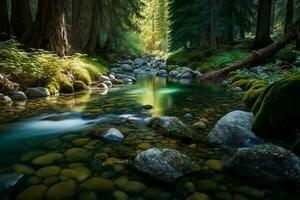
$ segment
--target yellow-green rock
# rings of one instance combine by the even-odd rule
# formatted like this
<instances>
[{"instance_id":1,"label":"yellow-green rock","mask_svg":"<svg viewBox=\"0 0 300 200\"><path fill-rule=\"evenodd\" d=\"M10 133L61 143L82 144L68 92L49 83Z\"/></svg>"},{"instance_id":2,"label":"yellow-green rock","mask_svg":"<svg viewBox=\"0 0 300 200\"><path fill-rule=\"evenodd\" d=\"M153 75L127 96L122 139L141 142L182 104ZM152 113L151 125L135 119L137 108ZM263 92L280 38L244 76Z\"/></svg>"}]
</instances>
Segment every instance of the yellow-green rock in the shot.
<instances>
[{"instance_id":1,"label":"yellow-green rock","mask_svg":"<svg viewBox=\"0 0 300 200\"><path fill-rule=\"evenodd\" d=\"M98 196L96 192L94 191L84 191L80 192L78 199L81 200L98 200Z\"/></svg>"},{"instance_id":2,"label":"yellow-green rock","mask_svg":"<svg viewBox=\"0 0 300 200\"><path fill-rule=\"evenodd\" d=\"M55 163L57 161L61 160L63 157L64 156L60 153L49 153L44 155L43 155L36 158L32 161L33 164L38 165L49 165Z\"/></svg>"},{"instance_id":3,"label":"yellow-green rock","mask_svg":"<svg viewBox=\"0 0 300 200\"><path fill-rule=\"evenodd\" d=\"M17 196L17 200L42 200L47 189L47 187L43 185L37 185L29 187L24 190Z\"/></svg>"},{"instance_id":4,"label":"yellow-green rock","mask_svg":"<svg viewBox=\"0 0 300 200\"><path fill-rule=\"evenodd\" d=\"M219 171L223 170L224 166L224 164L222 160L209 160L205 162L207 163L205 164L209 167L207 168L214 170Z\"/></svg>"},{"instance_id":5,"label":"yellow-green rock","mask_svg":"<svg viewBox=\"0 0 300 200\"><path fill-rule=\"evenodd\" d=\"M113 191L114 189L114 184L111 180L102 178L100 177L92 177L85 182L81 184L82 187L88 190L108 191Z\"/></svg>"},{"instance_id":6,"label":"yellow-green rock","mask_svg":"<svg viewBox=\"0 0 300 200\"><path fill-rule=\"evenodd\" d=\"M63 181L58 183L54 185L49 188L46 194L46 198L49 200L53 200L68 199L75 195L76 195L76 182L73 180L66 180L68 181Z\"/></svg>"},{"instance_id":7,"label":"yellow-green rock","mask_svg":"<svg viewBox=\"0 0 300 200\"><path fill-rule=\"evenodd\" d=\"M55 166L47 166L49 167L45 167L40 169L36 172L36 175L42 177L46 177L58 175L61 169L59 167Z\"/></svg>"},{"instance_id":8,"label":"yellow-green rock","mask_svg":"<svg viewBox=\"0 0 300 200\"><path fill-rule=\"evenodd\" d=\"M209 200L209 196L203 193L199 193L197 192L192 194L185 200Z\"/></svg>"},{"instance_id":9,"label":"yellow-green rock","mask_svg":"<svg viewBox=\"0 0 300 200\"><path fill-rule=\"evenodd\" d=\"M30 161L35 158L45 153L44 151L31 151L27 152L21 155L20 160L22 162L26 162Z\"/></svg>"},{"instance_id":10,"label":"yellow-green rock","mask_svg":"<svg viewBox=\"0 0 300 200\"><path fill-rule=\"evenodd\" d=\"M43 183L48 186L50 186L54 184L59 181L58 177L56 176L50 176L52 177L48 177L44 179Z\"/></svg>"},{"instance_id":11,"label":"yellow-green rock","mask_svg":"<svg viewBox=\"0 0 300 200\"><path fill-rule=\"evenodd\" d=\"M88 143L90 140L89 138L80 138L73 140L72 143L74 146L82 146Z\"/></svg>"},{"instance_id":12,"label":"yellow-green rock","mask_svg":"<svg viewBox=\"0 0 300 200\"><path fill-rule=\"evenodd\" d=\"M42 183L42 179L40 177L34 176L32 176L28 178L26 184L29 185L36 185Z\"/></svg>"},{"instance_id":13,"label":"yellow-green rock","mask_svg":"<svg viewBox=\"0 0 300 200\"><path fill-rule=\"evenodd\" d=\"M14 164L13 166L14 172L27 174L28 175L33 175L35 171L34 170L32 167L26 165L20 164Z\"/></svg>"},{"instance_id":14,"label":"yellow-green rock","mask_svg":"<svg viewBox=\"0 0 300 200\"><path fill-rule=\"evenodd\" d=\"M87 168L83 166L78 166L73 168L67 169L63 169L60 174L60 177L73 178L80 182L84 181L91 176L91 171Z\"/></svg>"},{"instance_id":15,"label":"yellow-green rock","mask_svg":"<svg viewBox=\"0 0 300 200\"><path fill-rule=\"evenodd\" d=\"M129 198L127 194L123 192L118 190L118 191L113 192L113 196L115 200L128 200Z\"/></svg>"},{"instance_id":16,"label":"yellow-green rock","mask_svg":"<svg viewBox=\"0 0 300 200\"><path fill-rule=\"evenodd\" d=\"M70 148L72 149L68 149L64 154L67 160L72 162L86 160L88 158L89 154L90 153L86 150L82 148Z\"/></svg>"},{"instance_id":17,"label":"yellow-green rock","mask_svg":"<svg viewBox=\"0 0 300 200\"><path fill-rule=\"evenodd\" d=\"M136 194L141 193L145 190L146 186L142 183L137 181L130 181L126 183L126 184L118 186L123 190L126 191L126 192Z\"/></svg>"}]
</instances>

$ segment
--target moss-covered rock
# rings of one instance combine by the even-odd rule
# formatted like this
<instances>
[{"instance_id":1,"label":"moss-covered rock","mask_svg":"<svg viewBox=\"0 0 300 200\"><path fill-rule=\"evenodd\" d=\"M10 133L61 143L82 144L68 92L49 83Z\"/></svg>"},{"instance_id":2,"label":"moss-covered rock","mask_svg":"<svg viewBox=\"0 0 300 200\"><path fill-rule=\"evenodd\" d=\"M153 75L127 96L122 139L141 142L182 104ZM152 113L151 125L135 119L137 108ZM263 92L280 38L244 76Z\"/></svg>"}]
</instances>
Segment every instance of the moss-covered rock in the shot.
<instances>
[{"instance_id":1,"label":"moss-covered rock","mask_svg":"<svg viewBox=\"0 0 300 200\"><path fill-rule=\"evenodd\" d=\"M83 81L75 81L73 84L74 91L78 92L79 91L87 90L88 87L87 86Z\"/></svg>"},{"instance_id":2,"label":"moss-covered rock","mask_svg":"<svg viewBox=\"0 0 300 200\"><path fill-rule=\"evenodd\" d=\"M209 54L205 51L201 52L197 50L181 49L180 49L169 56L167 60L167 65L178 65L182 66L184 65L188 65L193 62L198 62L202 60L205 56L206 55L208 55Z\"/></svg>"},{"instance_id":3,"label":"moss-covered rock","mask_svg":"<svg viewBox=\"0 0 300 200\"><path fill-rule=\"evenodd\" d=\"M262 93L262 99L259 99L260 103L254 106L255 111L257 111L255 118L253 127L253 131L257 134L272 138L277 138L295 141L296 134L295 130L300 129L300 111L299 113L300 107L300 75L298 75L293 77L284 79L273 84L267 91L267 93ZM259 104L261 105L258 110Z\"/></svg>"},{"instance_id":4,"label":"moss-covered rock","mask_svg":"<svg viewBox=\"0 0 300 200\"><path fill-rule=\"evenodd\" d=\"M231 79L233 83L234 82L238 81L242 79L246 79L247 78L243 75L238 74L234 75Z\"/></svg>"},{"instance_id":5,"label":"moss-covered rock","mask_svg":"<svg viewBox=\"0 0 300 200\"><path fill-rule=\"evenodd\" d=\"M49 83L47 87L51 95L53 95L60 91L60 87L58 83L56 82L52 82L50 83Z\"/></svg>"},{"instance_id":6,"label":"moss-covered rock","mask_svg":"<svg viewBox=\"0 0 300 200\"><path fill-rule=\"evenodd\" d=\"M266 88L266 86L261 88L255 89L251 89L246 92L243 98L243 101L247 107L248 108L252 108L255 103L259 97L264 91Z\"/></svg>"},{"instance_id":7,"label":"moss-covered rock","mask_svg":"<svg viewBox=\"0 0 300 200\"><path fill-rule=\"evenodd\" d=\"M65 93L74 93L74 89L72 83L71 83L67 81L63 81L65 82L61 82L60 85L60 92Z\"/></svg>"}]
</instances>

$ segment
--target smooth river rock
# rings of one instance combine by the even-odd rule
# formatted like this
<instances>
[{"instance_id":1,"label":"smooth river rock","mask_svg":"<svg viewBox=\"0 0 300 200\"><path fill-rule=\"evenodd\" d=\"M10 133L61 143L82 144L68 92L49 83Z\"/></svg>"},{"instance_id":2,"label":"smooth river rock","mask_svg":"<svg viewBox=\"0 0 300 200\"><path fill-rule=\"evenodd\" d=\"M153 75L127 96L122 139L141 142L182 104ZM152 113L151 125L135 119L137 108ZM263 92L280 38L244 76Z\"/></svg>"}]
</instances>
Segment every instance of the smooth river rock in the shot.
<instances>
[{"instance_id":1,"label":"smooth river rock","mask_svg":"<svg viewBox=\"0 0 300 200\"><path fill-rule=\"evenodd\" d=\"M229 162L228 167L232 170L246 176L253 178L258 181L270 184L280 185L285 185L290 184L290 187L294 187L300 190L300 159L296 155L285 149L281 147L270 144L263 144L255 147L245 148L240 148Z\"/></svg>"},{"instance_id":2,"label":"smooth river rock","mask_svg":"<svg viewBox=\"0 0 300 200\"><path fill-rule=\"evenodd\" d=\"M135 165L136 169L149 175L157 179L169 182L175 181L178 178L192 171L193 165L192 161L185 155L176 150L152 148L142 152L135 157Z\"/></svg>"},{"instance_id":3,"label":"smooth river rock","mask_svg":"<svg viewBox=\"0 0 300 200\"><path fill-rule=\"evenodd\" d=\"M21 101L27 100L27 97L24 92L20 91L16 91L12 93L11 92L10 97L12 100Z\"/></svg>"},{"instance_id":4,"label":"smooth river rock","mask_svg":"<svg viewBox=\"0 0 300 200\"><path fill-rule=\"evenodd\" d=\"M50 96L50 93L48 89L46 88L41 87L38 87L34 88L28 88L25 93L26 94L28 98L39 98L46 97Z\"/></svg>"},{"instance_id":5,"label":"smooth river rock","mask_svg":"<svg viewBox=\"0 0 300 200\"><path fill-rule=\"evenodd\" d=\"M119 142L123 141L124 137L124 136L118 129L114 128L110 128L103 136L104 139L111 142Z\"/></svg>"},{"instance_id":6,"label":"smooth river rock","mask_svg":"<svg viewBox=\"0 0 300 200\"><path fill-rule=\"evenodd\" d=\"M14 173L10 174L1 174L0 177L0 198L1 200L5 200L10 199L13 195L14 197L14 192L22 183L25 177L24 174L18 173Z\"/></svg>"},{"instance_id":7,"label":"smooth river rock","mask_svg":"<svg viewBox=\"0 0 300 200\"><path fill-rule=\"evenodd\" d=\"M197 140L200 138L199 137L195 132L182 122L176 117L166 116L163 116L159 117L153 117L147 125L151 127L160 133L168 137L172 137L177 139L192 140Z\"/></svg>"},{"instance_id":8,"label":"smooth river rock","mask_svg":"<svg viewBox=\"0 0 300 200\"><path fill-rule=\"evenodd\" d=\"M215 126L208 135L207 139L208 143L212 145L216 145L225 148L233 148L246 147L256 145L261 142L251 130L253 123L254 119L254 115L250 112L238 111L233 111L223 117L217 122Z\"/></svg>"}]
</instances>

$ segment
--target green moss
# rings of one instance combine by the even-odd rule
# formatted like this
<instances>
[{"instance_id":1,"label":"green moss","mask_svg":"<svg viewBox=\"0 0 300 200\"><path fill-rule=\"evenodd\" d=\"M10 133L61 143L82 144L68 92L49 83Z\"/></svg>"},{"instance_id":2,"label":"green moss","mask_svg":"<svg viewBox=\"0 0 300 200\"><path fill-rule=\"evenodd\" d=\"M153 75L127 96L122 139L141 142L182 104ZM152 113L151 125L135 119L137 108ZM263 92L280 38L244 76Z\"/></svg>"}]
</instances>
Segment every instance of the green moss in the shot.
<instances>
[{"instance_id":1,"label":"green moss","mask_svg":"<svg viewBox=\"0 0 300 200\"><path fill-rule=\"evenodd\" d=\"M253 130L256 134L261 135L272 138L277 138L289 140L294 141L296 136L295 130L300 128L300 111L300 96L298 91L300 91L300 76L298 75L291 78L284 79L273 84L267 91L267 93L264 92L262 95L263 100L259 98L260 103L256 103L258 104L254 106L255 111L257 110L254 121Z\"/></svg>"},{"instance_id":2,"label":"green moss","mask_svg":"<svg viewBox=\"0 0 300 200\"><path fill-rule=\"evenodd\" d=\"M243 101L247 107L248 108L252 108L252 107L255 103L259 97L264 91L266 88L266 86L258 89L251 89L246 92L243 98Z\"/></svg>"},{"instance_id":3,"label":"green moss","mask_svg":"<svg viewBox=\"0 0 300 200\"><path fill-rule=\"evenodd\" d=\"M56 82L52 82L50 83L49 83L47 87L49 90L50 94L53 94L51 95L55 94L56 89L58 91L60 91L60 87L58 83Z\"/></svg>"},{"instance_id":4,"label":"green moss","mask_svg":"<svg viewBox=\"0 0 300 200\"><path fill-rule=\"evenodd\" d=\"M220 69L225 67L239 60L241 60L245 58L249 55L248 52L239 50L234 50L230 51L224 52L219 52L213 55L206 60L200 67L208 67L212 69Z\"/></svg>"},{"instance_id":5,"label":"green moss","mask_svg":"<svg viewBox=\"0 0 300 200\"><path fill-rule=\"evenodd\" d=\"M243 89L244 90L245 90L249 82L250 81L246 79L242 79L240 80L239 80L233 83L229 86L231 89L234 88L239 87Z\"/></svg>"},{"instance_id":6,"label":"green moss","mask_svg":"<svg viewBox=\"0 0 300 200\"><path fill-rule=\"evenodd\" d=\"M198 71L202 72L200 73L205 73L211 70L211 68L205 66L197 69L199 70Z\"/></svg>"},{"instance_id":7,"label":"green moss","mask_svg":"<svg viewBox=\"0 0 300 200\"><path fill-rule=\"evenodd\" d=\"M207 51L201 51L203 52L196 50L180 49L170 55L167 60L167 65L177 65L181 66L188 65L191 63L195 62L199 62L206 56L204 55L208 55Z\"/></svg>"},{"instance_id":8,"label":"green moss","mask_svg":"<svg viewBox=\"0 0 300 200\"><path fill-rule=\"evenodd\" d=\"M63 81L65 82L61 82L60 85L60 92L68 94L69 93L74 93L74 89L72 83L71 83L67 81Z\"/></svg>"},{"instance_id":9,"label":"green moss","mask_svg":"<svg viewBox=\"0 0 300 200\"><path fill-rule=\"evenodd\" d=\"M73 84L74 91L78 92L79 91L86 90L88 88L86 84L82 81L75 81Z\"/></svg>"},{"instance_id":10,"label":"green moss","mask_svg":"<svg viewBox=\"0 0 300 200\"><path fill-rule=\"evenodd\" d=\"M242 75L236 74L238 75L234 75L231 79L233 83L242 79L246 79L246 77Z\"/></svg>"},{"instance_id":11,"label":"green moss","mask_svg":"<svg viewBox=\"0 0 300 200\"><path fill-rule=\"evenodd\" d=\"M273 85L269 85L259 97L253 106L251 110L255 115L259 110L261 107L263 101L265 97L268 93L270 89L272 86Z\"/></svg>"},{"instance_id":12,"label":"green moss","mask_svg":"<svg viewBox=\"0 0 300 200\"><path fill-rule=\"evenodd\" d=\"M167 65L167 71L169 72L173 70L175 70L180 66L174 65Z\"/></svg>"}]
</instances>

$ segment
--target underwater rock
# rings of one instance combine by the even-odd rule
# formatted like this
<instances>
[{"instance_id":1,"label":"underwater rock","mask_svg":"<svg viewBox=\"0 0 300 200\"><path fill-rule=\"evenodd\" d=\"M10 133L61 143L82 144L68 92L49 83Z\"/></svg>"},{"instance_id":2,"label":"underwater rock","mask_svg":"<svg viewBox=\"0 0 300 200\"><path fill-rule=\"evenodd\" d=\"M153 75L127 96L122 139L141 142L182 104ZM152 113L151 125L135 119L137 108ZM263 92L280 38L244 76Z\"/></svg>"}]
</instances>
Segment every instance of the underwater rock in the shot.
<instances>
[{"instance_id":1,"label":"underwater rock","mask_svg":"<svg viewBox=\"0 0 300 200\"><path fill-rule=\"evenodd\" d=\"M56 199L68 199L75 195L76 195L77 190L76 189L76 182L73 180L66 180L68 181L64 181L57 183L49 188L46 194L46 198L49 200Z\"/></svg>"},{"instance_id":2,"label":"underwater rock","mask_svg":"<svg viewBox=\"0 0 300 200\"><path fill-rule=\"evenodd\" d=\"M84 181L91 176L91 171L87 168L83 166L77 166L67 169L63 169L60 174L60 177L63 178L73 178L80 182Z\"/></svg>"},{"instance_id":3,"label":"underwater rock","mask_svg":"<svg viewBox=\"0 0 300 200\"><path fill-rule=\"evenodd\" d=\"M254 118L253 113L241 111L233 111L223 117L217 122L215 126L208 135L207 140L209 144L216 145L225 148L234 148L251 146L256 145L260 143L260 141L251 130Z\"/></svg>"},{"instance_id":4,"label":"underwater rock","mask_svg":"<svg viewBox=\"0 0 300 200\"><path fill-rule=\"evenodd\" d=\"M80 192L80 193L78 197L79 200L97 200L99 199L97 193L94 191L84 191Z\"/></svg>"},{"instance_id":5,"label":"underwater rock","mask_svg":"<svg viewBox=\"0 0 300 200\"><path fill-rule=\"evenodd\" d=\"M82 187L88 190L106 191L113 191L114 189L114 184L111 180L99 177L93 177L89 179L80 185L82 186Z\"/></svg>"},{"instance_id":6,"label":"underwater rock","mask_svg":"<svg viewBox=\"0 0 300 200\"><path fill-rule=\"evenodd\" d=\"M224 162L221 160L208 160L206 161L206 165L207 165L209 169L217 171L219 171L223 170L224 166Z\"/></svg>"},{"instance_id":7,"label":"underwater rock","mask_svg":"<svg viewBox=\"0 0 300 200\"><path fill-rule=\"evenodd\" d=\"M22 183L25 178L24 174L18 173L12 173L10 174L1 174L0 177L0 199L6 200L11 198L11 197L15 195L13 194L14 192Z\"/></svg>"},{"instance_id":8,"label":"underwater rock","mask_svg":"<svg viewBox=\"0 0 300 200\"><path fill-rule=\"evenodd\" d=\"M40 156L36 158L32 161L33 164L38 165L48 165L60 160L64 157L63 156L61 153L47 153L47 154Z\"/></svg>"},{"instance_id":9,"label":"underwater rock","mask_svg":"<svg viewBox=\"0 0 300 200\"><path fill-rule=\"evenodd\" d=\"M171 182L184 175L192 171L193 165L192 161L185 155L176 150L166 149L161 150L157 148L153 148L142 152L135 157L135 167L140 171L148 174L157 179L162 180L167 182Z\"/></svg>"},{"instance_id":10,"label":"underwater rock","mask_svg":"<svg viewBox=\"0 0 300 200\"><path fill-rule=\"evenodd\" d=\"M121 189L129 193L133 194L137 194L141 193L145 190L146 186L142 183L137 181L129 181L125 184L120 186Z\"/></svg>"},{"instance_id":11,"label":"underwater rock","mask_svg":"<svg viewBox=\"0 0 300 200\"><path fill-rule=\"evenodd\" d=\"M192 194L185 200L209 200L209 196L203 193L196 192Z\"/></svg>"},{"instance_id":12,"label":"underwater rock","mask_svg":"<svg viewBox=\"0 0 300 200\"><path fill-rule=\"evenodd\" d=\"M116 200L128 200L129 198L127 194L119 190L113 192L113 196L115 199Z\"/></svg>"},{"instance_id":13,"label":"underwater rock","mask_svg":"<svg viewBox=\"0 0 300 200\"><path fill-rule=\"evenodd\" d=\"M14 172L19 173L23 173L27 175L33 175L35 171L34 170L32 167L26 165L20 164L14 164L13 166Z\"/></svg>"},{"instance_id":14,"label":"underwater rock","mask_svg":"<svg viewBox=\"0 0 300 200\"><path fill-rule=\"evenodd\" d=\"M197 129L202 130L206 128L206 124L202 121L200 121L195 123L192 125L192 129L193 128Z\"/></svg>"},{"instance_id":15,"label":"underwater rock","mask_svg":"<svg viewBox=\"0 0 300 200\"><path fill-rule=\"evenodd\" d=\"M43 182L45 185L50 186L58 182L59 180L60 179L56 176L51 176L46 178L45 178Z\"/></svg>"},{"instance_id":16,"label":"underwater rock","mask_svg":"<svg viewBox=\"0 0 300 200\"><path fill-rule=\"evenodd\" d=\"M111 142L119 142L123 141L124 137L124 136L118 129L114 128L110 128L103 136L104 139Z\"/></svg>"},{"instance_id":17,"label":"underwater rock","mask_svg":"<svg viewBox=\"0 0 300 200\"><path fill-rule=\"evenodd\" d=\"M61 169L57 166L49 166L42 168L37 171L36 174L37 176L42 177L46 177L58 175Z\"/></svg>"},{"instance_id":18,"label":"underwater rock","mask_svg":"<svg viewBox=\"0 0 300 200\"><path fill-rule=\"evenodd\" d=\"M50 96L50 93L48 89L46 88L40 87L36 87L38 88L29 88L25 91L25 95L26 94L28 98L37 98L46 97Z\"/></svg>"},{"instance_id":19,"label":"underwater rock","mask_svg":"<svg viewBox=\"0 0 300 200\"><path fill-rule=\"evenodd\" d=\"M47 189L47 187L43 185L33 185L35 186L31 186L22 191L17 197L17 200L42 200Z\"/></svg>"},{"instance_id":20,"label":"underwater rock","mask_svg":"<svg viewBox=\"0 0 300 200\"><path fill-rule=\"evenodd\" d=\"M281 147L270 144L265 144L250 148L241 148L234 154L233 158L228 162L228 168L243 175L248 176L257 180L268 184L283 185L288 183L292 183L290 185L300 190L300 159L296 155L285 149Z\"/></svg>"},{"instance_id":21,"label":"underwater rock","mask_svg":"<svg viewBox=\"0 0 300 200\"><path fill-rule=\"evenodd\" d=\"M164 116L160 116L162 117L153 117L148 124L149 127L151 127L156 130L160 133L168 137L172 137L178 139L197 140L199 139L199 137L195 132L182 122L176 117Z\"/></svg>"},{"instance_id":22,"label":"underwater rock","mask_svg":"<svg viewBox=\"0 0 300 200\"><path fill-rule=\"evenodd\" d=\"M12 93L11 92L10 97L12 100L21 101L27 100L27 97L24 92L20 91L16 91Z\"/></svg>"},{"instance_id":23,"label":"underwater rock","mask_svg":"<svg viewBox=\"0 0 300 200\"><path fill-rule=\"evenodd\" d=\"M86 160L89 156L89 152L86 150L82 148L70 148L72 149L68 149L64 154L64 155L68 161L74 162L77 161L81 161Z\"/></svg>"}]
</instances>

